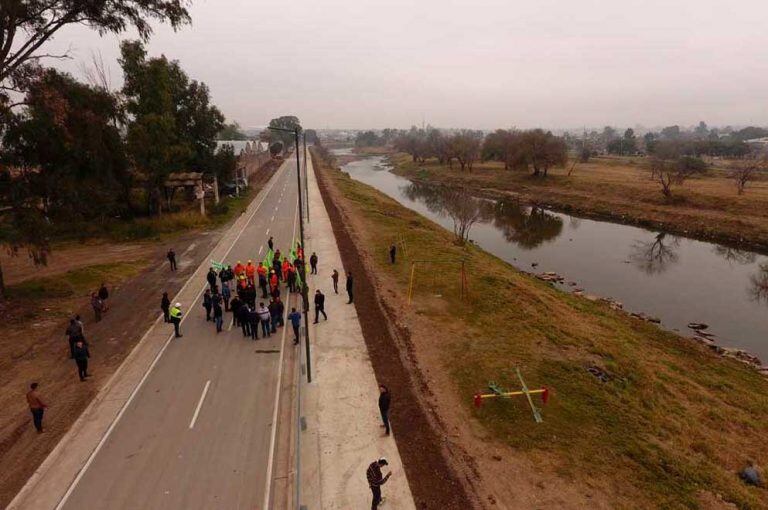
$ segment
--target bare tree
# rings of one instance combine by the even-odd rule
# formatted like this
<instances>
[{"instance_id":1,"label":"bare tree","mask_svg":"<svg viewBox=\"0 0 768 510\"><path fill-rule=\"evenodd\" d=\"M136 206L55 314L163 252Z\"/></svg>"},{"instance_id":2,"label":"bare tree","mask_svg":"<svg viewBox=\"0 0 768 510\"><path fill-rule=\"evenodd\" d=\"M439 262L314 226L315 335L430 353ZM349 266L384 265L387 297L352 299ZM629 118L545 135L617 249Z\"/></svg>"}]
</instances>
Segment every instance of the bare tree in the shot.
<instances>
[{"instance_id":1,"label":"bare tree","mask_svg":"<svg viewBox=\"0 0 768 510\"><path fill-rule=\"evenodd\" d=\"M743 160L736 162L730 172L730 176L734 181L737 187L738 196L744 193L747 183L751 181L762 171L768 169L768 156L751 155Z\"/></svg>"},{"instance_id":2,"label":"bare tree","mask_svg":"<svg viewBox=\"0 0 768 510\"><path fill-rule=\"evenodd\" d=\"M474 163L480 157L481 139L481 134L468 130L464 130L452 136L449 140L451 151L459 162L462 171L467 170L471 173Z\"/></svg>"},{"instance_id":3,"label":"bare tree","mask_svg":"<svg viewBox=\"0 0 768 510\"><path fill-rule=\"evenodd\" d=\"M676 250L679 245L679 238L675 237L667 238L667 234L662 232L656 235L654 239L650 241L637 241L633 246L633 251L630 256L630 260L639 268L648 274L658 274L664 272L668 266L677 262L679 258Z\"/></svg>"},{"instance_id":4,"label":"bare tree","mask_svg":"<svg viewBox=\"0 0 768 510\"><path fill-rule=\"evenodd\" d=\"M95 88L99 88L103 90L111 92L111 74L104 61L100 51L96 52L92 52L90 65L83 62L80 66L81 71L89 84Z\"/></svg>"},{"instance_id":5,"label":"bare tree","mask_svg":"<svg viewBox=\"0 0 768 510\"><path fill-rule=\"evenodd\" d=\"M466 243L472 226L482 217L485 201L469 194L469 191L463 188L457 188L441 186L427 186L422 184L412 183L404 188L404 192L408 199L422 201L430 211L438 215L450 217L453 223L453 230L456 244L461 245Z\"/></svg>"},{"instance_id":6,"label":"bare tree","mask_svg":"<svg viewBox=\"0 0 768 510\"><path fill-rule=\"evenodd\" d=\"M758 273L750 277L750 294L755 301L764 301L768 302L768 262L760 264Z\"/></svg>"}]
</instances>

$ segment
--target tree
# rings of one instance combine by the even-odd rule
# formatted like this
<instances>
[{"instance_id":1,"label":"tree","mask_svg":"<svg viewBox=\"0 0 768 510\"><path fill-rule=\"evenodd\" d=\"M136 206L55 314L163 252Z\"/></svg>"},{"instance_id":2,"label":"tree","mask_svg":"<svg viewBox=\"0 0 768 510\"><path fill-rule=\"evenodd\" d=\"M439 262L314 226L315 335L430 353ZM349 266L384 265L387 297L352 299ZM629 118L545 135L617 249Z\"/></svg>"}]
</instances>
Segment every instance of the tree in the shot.
<instances>
[{"instance_id":1,"label":"tree","mask_svg":"<svg viewBox=\"0 0 768 510\"><path fill-rule=\"evenodd\" d=\"M319 138L315 129L306 129L304 132L306 140L307 143L311 144L315 144L319 143Z\"/></svg>"},{"instance_id":2,"label":"tree","mask_svg":"<svg viewBox=\"0 0 768 510\"><path fill-rule=\"evenodd\" d=\"M217 177L219 183L223 183L233 179L237 165L238 158L235 152L234 146L230 144L224 144L217 150L212 159L212 162L209 173Z\"/></svg>"},{"instance_id":3,"label":"tree","mask_svg":"<svg viewBox=\"0 0 768 510\"><path fill-rule=\"evenodd\" d=\"M295 144L294 131L301 133L301 125L297 116L281 116L270 121L269 126L291 131L271 130L267 130L266 134L270 143L273 143L278 141L282 142L284 152L288 152Z\"/></svg>"},{"instance_id":4,"label":"tree","mask_svg":"<svg viewBox=\"0 0 768 510\"><path fill-rule=\"evenodd\" d=\"M661 191L666 198L671 198L672 194L672 187L675 185L682 185L685 180L693 174L701 172L706 169L706 164L698 158L683 155L683 145L675 141L661 141L656 145L654 153L650 160L649 167L651 178L661 185Z\"/></svg>"},{"instance_id":5,"label":"tree","mask_svg":"<svg viewBox=\"0 0 768 510\"><path fill-rule=\"evenodd\" d=\"M146 40L152 31L150 20L170 23L175 29L190 20L183 0L113 0L108 2L97 0L3 0L0 6L0 105L10 107L8 92L12 91L23 92L28 75L37 67L40 59L51 56L43 53L43 46L60 30L68 25L85 24L102 33L119 33L130 27L135 28L141 39Z\"/></svg>"},{"instance_id":6,"label":"tree","mask_svg":"<svg viewBox=\"0 0 768 510\"><path fill-rule=\"evenodd\" d=\"M383 145L383 139L382 141L373 130L369 130L367 131L361 131L356 133L355 142L355 147L371 147L376 146Z\"/></svg>"},{"instance_id":7,"label":"tree","mask_svg":"<svg viewBox=\"0 0 768 510\"><path fill-rule=\"evenodd\" d=\"M677 124L672 126L669 126L662 129L661 134L661 138L668 140L674 140L680 138L681 132L680 128Z\"/></svg>"},{"instance_id":8,"label":"tree","mask_svg":"<svg viewBox=\"0 0 768 510\"><path fill-rule=\"evenodd\" d=\"M519 132L507 130L499 129L486 137L483 143L482 152L482 160L486 161L491 160L504 162L505 170L509 170L517 159L520 148L519 140L520 136Z\"/></svg>"},{"instance_id":9,"label":"tree","mask_svg":"<svg viewBox=\"0 0 768 510\"><path fill-rule=\"evenodd\" d=\"M481 138L481 134L468 130L464 130L455 134L448 139L448 144L452 153L458 161L461 167L461 171L466 170L471 173L474 163L480 156Z\"/></svg>"},{"instance_id":10,"label":"tree","mask_svg":"<svg viewBox=\"0 0 768 510\"><path fill-rule=\"evenodd\" d=\"M564 166L567 162L567 147L563 139L541 129L522 131L515 141L516 147L514 159L510 164L516 168L533 168L533 175L538 176L542 175L546 177L549 169L554 166Z\"/></svg>"},{"instance_id":11,"label":"tree","mask_svg":"<svg viewBox=\"0 0 768 510\"><path fill-rule=\"evenodd\" d=\"M695 136L699 139L707 139L709 135L709 129L707 125L704 121L700 121L698 125L694 130Z\"/></svg>"},{"instance_id":12,"label":"tree","mask_svg":"<svg viewBox=\"0 0 768 510\"><path fill-rule=\"evenodd\" d=\"M426 134L424 130L412 126L409 131L401 133L394 141L394 146L396 150L407 153L412 156L412 162L423 161L426 157L427 148L426 139Z\"/></svg>"},{"instance_id":13,"label":"tree","mask_svg":"<svg viewBox=\"0 0 768 510\"><path fill-rule=\"evenodd\" d=\"M730 172L730 176L734 181L737 187L737 194L741 195L744 193L747 183L753 180L760 172L768 169L768 157L765 156L761 157L754 155L741 161L735 162L733 167Z\"/></svg>"},{"instance_id":14,"label":"tree","mask_svg":"<svg viewBox=\"0 0 768 510\"><path fill-rule=\"evenodd\" d=\"M430 211L441 216L447 216L451 218L453 223L454 240L457 245L464 245L468 239L471 228L482 216L482 208L484 203L481 199L471 196L466 189L441 186L428 186L423 184L411 183L404 188L405 195L412 200L421 200Z\"/></svg>"},{"instance_id":15,"label":"tree","mask_svg":"<svg viewBox=\"0 0 768 510\"><path fill-rule=\"evenodd\" d=\"M224 125L217 135L216 139L225 141L228 140L248 140L248 137L242 132L241 127L237 122L234 122Z\"/></svg>"}]
</instances>

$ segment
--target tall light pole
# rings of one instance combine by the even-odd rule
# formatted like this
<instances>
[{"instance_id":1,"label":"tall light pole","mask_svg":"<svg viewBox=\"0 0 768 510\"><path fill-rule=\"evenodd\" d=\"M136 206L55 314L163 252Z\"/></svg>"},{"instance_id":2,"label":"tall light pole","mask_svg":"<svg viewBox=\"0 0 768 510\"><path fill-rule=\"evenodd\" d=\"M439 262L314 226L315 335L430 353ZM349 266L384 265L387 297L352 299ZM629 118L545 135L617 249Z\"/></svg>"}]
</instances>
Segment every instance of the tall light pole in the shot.
<instances>
[{"instance_id":1,"label":"tall light pole","mask_svg":"<svg viewBox=\"0 0 768 510\"><path fill-rule=\"evenodd\" d=\"M298 197L300 232L300 242L303 253L306 253L305 248L304 234L302 189L301 180L301 170L299 150L299 128L290 129L275 127L269 127L270 130L288 132L294 134L296 155L297 187ZM301 291L303 302L303 309L305 328L305 337L306 355L307 377L308 382L311 382L311 363L308 322L309 301L308 288L306 278L305 262L303 259L300 268L302 287Z\"/></svg>"}]
</instances>

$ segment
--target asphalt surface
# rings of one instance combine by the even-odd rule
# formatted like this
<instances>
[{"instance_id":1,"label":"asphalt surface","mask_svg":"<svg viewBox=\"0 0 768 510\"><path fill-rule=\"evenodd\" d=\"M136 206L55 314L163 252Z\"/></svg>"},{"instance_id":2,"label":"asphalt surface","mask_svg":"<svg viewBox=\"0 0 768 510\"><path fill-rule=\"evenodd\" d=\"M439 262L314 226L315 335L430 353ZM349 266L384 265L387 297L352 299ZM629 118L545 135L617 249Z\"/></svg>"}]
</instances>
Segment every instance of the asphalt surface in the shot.
<instances>
[{"instance_id":1,"label":"asphalt surface","mask_svg":"<svg viewBox=\"0 0 768 510\"><path fill-rule=\"evenodd\" d=\"M280 329L268 339L253 340L244 338L240 329L232 325L231 313L225 313L224 331L217 335L213 322L206 322L201 293L196 303L182 303L185 317L181 325L182 338L172 340L100 449L60 507L66 509L186 509L264 509L268 472L274 450L273 426L282 347L293 349L291 327ZM298 234L295 160L289 158L266 187L264 199L223 262L235 265L237 261L258 263L266 255L268 236L273 236L276 247L287 253ZM191 282L202 291L207 282ZM287 310L296 303L294 298L285 304ZM281 296L285 302L288 296L283 286ZM282 475L273 471L271 479Z\"/></svg>"}]
</instances>

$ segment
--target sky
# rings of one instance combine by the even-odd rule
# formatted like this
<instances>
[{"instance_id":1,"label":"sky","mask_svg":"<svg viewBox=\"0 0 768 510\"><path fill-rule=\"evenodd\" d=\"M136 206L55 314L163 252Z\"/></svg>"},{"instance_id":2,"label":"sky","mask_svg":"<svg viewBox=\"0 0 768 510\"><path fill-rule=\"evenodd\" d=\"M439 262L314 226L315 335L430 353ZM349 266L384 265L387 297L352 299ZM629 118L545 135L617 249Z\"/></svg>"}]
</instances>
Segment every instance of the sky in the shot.
<instances>
[{"instance_id":1,"label":"sky","mask_svg":"<svg viewBox=\"0 0 768 510\"><path fill-rule=\"evenodd\" d=\"M709 0L542 0L523 2L512 0L339 0L272 2L237 0L195 0L189 8L193 23L175 32L168 26L157 25L148 45L150 56L162 54L179 62L191 78L205 82L224 115L246 127L264 126L273 116L296 114L305 127L361 129L422 125L479 129L543 127L553 129L579 127L693 125L703 120L710 125L768 125L768 1L744 0L733 3ZM52 64L79 76L94 52L101 54L110 71L113 87L123 82L117 59L119 40L136 37L130 33L101 36L81 25L62 30L46 49L47 54L69 49L72 59Z\"/></svg>"}]
</instances>

